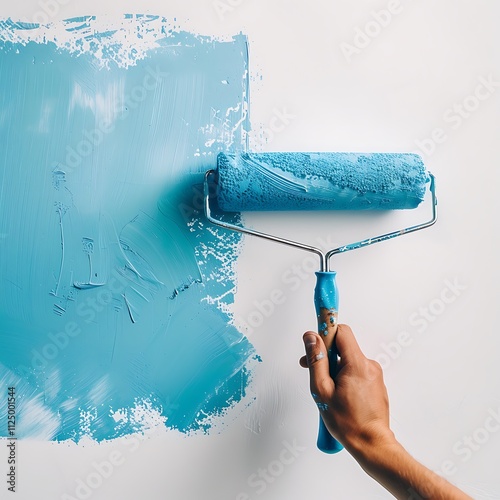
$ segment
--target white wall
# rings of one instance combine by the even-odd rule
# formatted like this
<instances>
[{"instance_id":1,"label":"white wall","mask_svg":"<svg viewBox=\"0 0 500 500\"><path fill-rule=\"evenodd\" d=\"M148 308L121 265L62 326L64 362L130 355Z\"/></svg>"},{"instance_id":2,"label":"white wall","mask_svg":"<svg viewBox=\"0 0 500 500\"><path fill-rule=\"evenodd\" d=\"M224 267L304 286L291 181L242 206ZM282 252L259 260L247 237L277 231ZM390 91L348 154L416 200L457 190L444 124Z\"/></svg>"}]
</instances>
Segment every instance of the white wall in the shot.
<instances>
[{"instance_id":1,"label":"white wall","mask_svg":"<svg viewBox=\"0 0 500 500\"><path fill-rule=\"evenodd\" d=\"M190 1L126 0L119 2L53 0L56 20L78 15L144 12L176 17L182 27L207 35L246 32L250 41L252 123L257 130L268 127L277 111L293 116L264 148L269 150L418 151L417 142L433 135L441 142L423 158L437 178L441 217L437 226L426 231L336 258L341 296L341 321L351 323L366 354L383 362L391 403L392 425L398 437L416 457L468 491L475 498L500 498L498 471L499 425L492 425L492 414L500 421L500 379L496 359L499 349L496 322L499 241L496 220L500 154L497 147L500 115L500 83L494 85L470 116L459 119L453 105L475 107L474 94L482 78L500 82L498 15L500 4L495 0L361 0L357 1L249 0ZM171 432L141 441L123 440L97 446L23 442L19 446L19 499L59 499L63 493L75 495L76 479L86 480L94 470L92 463L116 459L115 471L91 494L92 499L131 498L233 500L241 493L264 500L290 498L342 499L391 498L366 476L346 452L329 457L316 451L317 412L308 394L307 373L296 364L302 352L301 333L315 327L312 301L313 275L303 280L297 291L282 280L308 257L294 251L248 239L238 266L240 284L234 315L246 320L275 288L282 290L286 299L261 325L248 334L264 360L255 379L256 402L247 409L238 408L227 427L207 437L184 437ZM338 245L427 217L425 209L416 214L396 213L385 217L333 215L285 217L266 214L247 217L248 225L315 243L320 235ZM31 20L43 10L43 0L1 3L0 16ZM374 36L349 60L343 53L341 43L354 44L356 30L367 27ZM297 445L296 458L282 467L278 463L285 443ZM390 7L394 13L382 29L374 14ZM271 481L257 482L252 475L270 467ZM410 346L394 346L402 331L410 334Z\"/></svg>"}]
</instances>

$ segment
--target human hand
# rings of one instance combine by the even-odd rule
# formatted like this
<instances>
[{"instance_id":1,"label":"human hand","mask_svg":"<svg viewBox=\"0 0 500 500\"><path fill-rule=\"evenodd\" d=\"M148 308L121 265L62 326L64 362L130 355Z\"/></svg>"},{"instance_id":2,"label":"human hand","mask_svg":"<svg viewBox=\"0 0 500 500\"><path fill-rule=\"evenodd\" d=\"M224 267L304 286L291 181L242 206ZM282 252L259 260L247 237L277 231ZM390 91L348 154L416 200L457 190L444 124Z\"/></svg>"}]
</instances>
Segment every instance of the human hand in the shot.
<instances>
[{"instance_id":1,"label":"human hand","mask_svg":"<svg viewBox=\"0 0 500 500\"><path fill-rule=\"evenodd\" d=\"M397 441L389 426L389 406L388 397L380 365L363 354L349 326L340 324L334 340L340 357L337 373L332 380L329 371L329 362L325 345L320 335L312 332L306 332L303 337L307 355L300 359L301 366L309 368L311 393L320 411L321 416L328 430L353 456L364 470L398 499L418 498L471 500L469 496L447 481L415 460Z\"/></svg>"},{"instance_id":2,"label":"human hand","mask_svg":"<svg viewBox=\"0 0 500 500\"><path fill-rule=\"evenodd\" d=\"M303 337L307 355L300 359L301 366L309 368L311 392L327 428L332 435L345 446L348 451L359 458L371 448L396 442L389 425L389 404L387 392L383 379L382 370L378 363L365 357L348 325L339 325L335 340L340 357L337 374L334 381L329 375L329 363L325 345L320 335L312 332L306 332Z\"/></svg>"}]
</instances>

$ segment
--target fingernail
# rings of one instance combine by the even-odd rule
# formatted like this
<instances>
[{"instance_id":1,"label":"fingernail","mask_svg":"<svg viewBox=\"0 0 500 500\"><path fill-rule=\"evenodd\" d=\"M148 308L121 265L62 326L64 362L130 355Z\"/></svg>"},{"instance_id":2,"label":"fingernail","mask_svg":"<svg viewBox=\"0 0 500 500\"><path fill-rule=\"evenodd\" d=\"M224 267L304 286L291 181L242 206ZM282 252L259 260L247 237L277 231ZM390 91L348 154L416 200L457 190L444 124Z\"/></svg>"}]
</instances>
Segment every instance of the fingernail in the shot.
<instances>
[{"instance_id":1,"label":"fingernail","mask_svg":"<svg viewBox=\"0 0 500 500\"><path fill-rule=\"evenodd\" d=\"M316 337L313 335L307 335L304 337L304 341L306 349L308 350L315 346L316 344Z\"/></svg>"}]
</instances>

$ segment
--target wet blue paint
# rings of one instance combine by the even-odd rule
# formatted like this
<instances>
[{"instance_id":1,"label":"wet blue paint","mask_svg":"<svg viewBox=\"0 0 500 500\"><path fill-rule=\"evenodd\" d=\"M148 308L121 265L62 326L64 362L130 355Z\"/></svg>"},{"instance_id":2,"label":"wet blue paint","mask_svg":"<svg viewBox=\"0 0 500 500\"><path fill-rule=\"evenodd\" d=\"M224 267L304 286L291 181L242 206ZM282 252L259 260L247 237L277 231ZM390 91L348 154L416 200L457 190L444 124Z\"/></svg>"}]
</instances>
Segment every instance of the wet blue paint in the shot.
<instances>
[{"instance_id":1,"label":"wet blue paint","mask_svg":"<svg viewBox=\"0 0 500 500\"><path fill-rule=\"evenodd\" d=\"M210 429L214 419L244 398L256 357L251 343L230 324L227 306L233 302L234 286L232 266L238 254L239 235L205 227L200 202L203 171L214 166L217 152L243 148L248 119L247 42L243 34L222 42L177 30L157 16L128 16L105 30L94 17L77 18L47 29L42 41L37 26L3 21L0 26L0 276L0 387L16 386L18 402L18 436L60 440L90 437L100 442L159 425L185 432ZM6 433L4 399L0 403L0 436ZM118 36L128 31L128 42Z\"/></svg>"},{"instance_id":2,"label":"wet blue paint","mask_svg":"<svg viewBox=\"0 0 500 500\"><path fill-rule=\"evenodd\" d=\"M406 153L244 153L222 154L218 158L219 187L218 200L220 207L227 211L278 210L372 210L407 209L415 208L423 201L427 184L430 178L419 155Z\"/></svg>"},{"instance_id":3,"label":"wet blue paint","mask_svg":"<svg viewBox=\"0 0 500 500\"><path fill-rule=\"evenodd\" d=\"M336 283L336 272L330 271L328 272L316 272L317 281L316 283L314 300L315 302L316 312L319 318L321 310L327 310L327 316L332 317L330 316L338 311L338 291ZM322 322L318 324L320 330L327 328L327 322Z\"/></svg>"}]
</instances>

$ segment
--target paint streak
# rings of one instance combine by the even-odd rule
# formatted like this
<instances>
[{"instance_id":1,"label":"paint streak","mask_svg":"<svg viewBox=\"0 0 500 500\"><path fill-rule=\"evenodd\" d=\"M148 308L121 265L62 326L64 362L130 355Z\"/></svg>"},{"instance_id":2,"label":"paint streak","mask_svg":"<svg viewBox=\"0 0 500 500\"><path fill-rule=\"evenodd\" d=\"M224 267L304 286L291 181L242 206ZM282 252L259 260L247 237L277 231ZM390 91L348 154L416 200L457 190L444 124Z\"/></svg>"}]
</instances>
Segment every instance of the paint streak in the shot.
<instances>
[{"instance_id":1,"label":"paint streak","mask_svg":"<svg viewBox=\"0 0 500 500\"><path fill-rule=\"evenodd\" d=\"M176 298L179 294L189 289L192 285L201 283L202 281L199 279L189 276L186 281L187 282L183 283L175 289L172 293L169 298L172 300Z\"/></svg>"},{"instance_id":2,"label":"paint streak","mask_svg":"<svg viewBox=\"0 0 500 500\"><path fill-rule=\"evenodd\" d=\"M60 230L60 235L61 257L60 266L57 280L56 284L55 289L49 292L56 297L58 296L59 289L61 281L62 274L64 266L65 250L64 229L63 222L63 218L68 208L59 203L56 203L58 217Z\"/></svg>"},{"instance_id":3,"label":"paint streak","mask_svg":"<svg viewBox=\"0 0 500 500\"><path fill-rule=\"evenodd\" d=\"M132 309L132 307L125 294L122 294L122 296L126 305L129 316L130 319L132 323L136 323Z\"/></svg>"},{"instance_id":4,"label":"paint streak","mask_svg":"<svg viewBox=\"0 0 500 500\"><path fill-rule=\"evenodd\" d=\"M83 238L82 241L83 247L83 251L88 255L89 271L89 277L86 283L79 282L77 281L72 283L74 287L81 290L85 290L100 287L105 285L105 283L96 283L92 282L94 276L92 262L92 255L94 248L94 241L90 238Z\"/></svg>"},{"instance_id":5,"label":"paint streak","mask_svg":"<svg viewBox=\"0 0 500 500\"><path fill-rule=\"evenodd\" d=\"M17 436L60 440L111 439L159 425L185 432L208 431L214 422L245 397L256 357L251 343L230 324L229 310L235 291L233 266L239 251L240 236L206 227L199 204L203 171L214 166L217 152L244 148L248 126L248 58L246 38L242 35L221 42L182 31L158 16L127 16L113 23L86 16L47 27L0 20L0 232L0 387L15 386L19 398ZM0 434L7 432L5 398L0 398ZM238 214L226 218L237 223Z\"/></svg>"}]
</instances>

